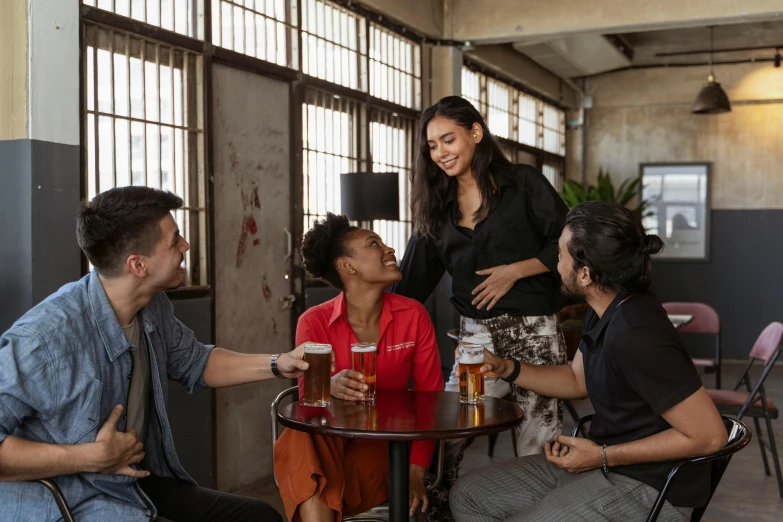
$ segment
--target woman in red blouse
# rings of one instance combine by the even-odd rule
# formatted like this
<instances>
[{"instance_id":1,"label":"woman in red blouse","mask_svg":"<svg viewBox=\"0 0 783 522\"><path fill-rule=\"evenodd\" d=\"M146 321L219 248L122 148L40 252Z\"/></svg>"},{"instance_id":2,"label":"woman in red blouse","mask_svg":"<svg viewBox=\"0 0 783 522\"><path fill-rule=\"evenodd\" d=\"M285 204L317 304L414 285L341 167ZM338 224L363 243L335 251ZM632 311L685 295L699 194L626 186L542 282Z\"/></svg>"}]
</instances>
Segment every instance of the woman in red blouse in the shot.
<instances>
[{"instance_id":1,"label":"woman in red blouse","mask_svg":"<svg viewBox=\"0 0 783 522\"><path fill-rule=\"evenodd\" d=\"M433 326L425 308L417 301L386 292L387 288L401 279L394 250L384 244L375 232L351 226L346 217L328 214L326 219L317 223L304 237L302 248L304 265L308 272L342 291L338 297L308 310L298 319L296 345L306 342L329 343L333 348L336 369L331 381L331 396L342 401L360 401L366 388L359 374L351 370L351 343L372 342L377 344L377 389L405 390L412 376L416 390L442 390L444 386ZM388 442L320 436L287 429L275 444L275 470L288 519L292 521L340 522L343 516L361 513L386 501L388 497ZM419 508L424 511L428 504L424 482L424 473L434 454L435 442L417 441L412 444L410 463L410 500L411 512ZM302 395L302 382L300 378L300 399Z\"/></svg>"}]
</instances>

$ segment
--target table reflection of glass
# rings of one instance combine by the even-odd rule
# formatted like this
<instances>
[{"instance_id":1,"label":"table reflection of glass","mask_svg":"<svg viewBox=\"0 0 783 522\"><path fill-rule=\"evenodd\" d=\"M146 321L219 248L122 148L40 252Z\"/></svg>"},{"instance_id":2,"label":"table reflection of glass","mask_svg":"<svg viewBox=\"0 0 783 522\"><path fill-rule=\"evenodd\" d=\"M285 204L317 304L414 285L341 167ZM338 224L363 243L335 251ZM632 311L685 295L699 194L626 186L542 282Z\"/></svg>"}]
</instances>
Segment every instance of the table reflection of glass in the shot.
<instances>
[{"instance_id":1,"label":"table reflection of glass","mask_svg":"<svg viewBox=\"0 0 783 522\"><path fill-rule=\"evenodd\" d=\"M313 408L304 406L297 402L280 406L278 413L278 421L286 427L309 433L338 437L383 440L389 441L389 496L390 522L408 522L409 490L409 453L411 441L465 438L495 433L506 430L521 423L524 414L517 404L487 396L483 405L479 406L459 404L459 393L439 391L400 391L378 390L375 404L351 402L332 398L331 404L325 408ZM318 414L312 410L322 410Z\"/></svg>"}]
</instances>

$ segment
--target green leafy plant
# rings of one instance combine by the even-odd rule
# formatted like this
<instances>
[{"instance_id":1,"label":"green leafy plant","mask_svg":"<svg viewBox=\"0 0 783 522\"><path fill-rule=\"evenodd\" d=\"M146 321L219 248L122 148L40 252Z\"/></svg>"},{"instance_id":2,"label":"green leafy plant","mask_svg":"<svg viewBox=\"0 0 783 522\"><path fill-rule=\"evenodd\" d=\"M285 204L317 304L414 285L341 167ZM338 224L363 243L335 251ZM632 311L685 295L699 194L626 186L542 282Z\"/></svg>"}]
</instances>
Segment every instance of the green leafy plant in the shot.
<instances>
[{"instance_id":1,"label":"green leafy plant","mask_svg":"<svg viewBox=\"0 0 783 522\"><path fill-rule=\"evenodd\" d=\"M619 187L615 189L608 171L600 169L597 178L597 185L589 185L585 188L582 184L573 180L566 180L562 191L560 195L568 207L570 209L581 203L588 201L603 201L614 202L624 206L628 206L639 198L640 178L630 178L623 181ZM649 202L644 200L636 206L628 207L641 217L651 215L647 209Z\"/></svg>"}]
</instances>

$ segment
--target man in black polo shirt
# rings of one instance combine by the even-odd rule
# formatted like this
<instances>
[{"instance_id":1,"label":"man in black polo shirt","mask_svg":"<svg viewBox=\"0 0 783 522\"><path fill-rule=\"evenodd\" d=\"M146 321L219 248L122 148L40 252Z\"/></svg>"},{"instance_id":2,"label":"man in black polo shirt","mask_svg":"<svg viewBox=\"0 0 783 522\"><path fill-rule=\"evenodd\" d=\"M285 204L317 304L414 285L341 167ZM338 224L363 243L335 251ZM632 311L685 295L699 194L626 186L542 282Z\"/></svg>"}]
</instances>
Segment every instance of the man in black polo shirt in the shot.
<instances>
[{"instance_id":1,"label":"man in black polo shirt","mask_svg":"<svg viewBox=\"0 0 783 522\"><path fill-rule=\"evenodd\" d=\"M457 522L514 521L632 521L646 518L674 460L713 453L726 444L727 434L721 419L659 301L649 292L651 269L650 256L664 247L660 237L646 234L638 216L618 205L592 201L572 209L559 242L559 269L565 294L585 298L590 306L579 351L570 366L539 366L504 360L486 351L484 371L491 371L522 388L546 396L568 399L590 398L595 411L588 439L557 436L553 444L545 443L543 455L525 456L465 475L451 491L451 506ZM693 508L706 504L711 486L708 466L684 468L678 476L658 521L687 521Z\"/></svg>"}]
</instances>

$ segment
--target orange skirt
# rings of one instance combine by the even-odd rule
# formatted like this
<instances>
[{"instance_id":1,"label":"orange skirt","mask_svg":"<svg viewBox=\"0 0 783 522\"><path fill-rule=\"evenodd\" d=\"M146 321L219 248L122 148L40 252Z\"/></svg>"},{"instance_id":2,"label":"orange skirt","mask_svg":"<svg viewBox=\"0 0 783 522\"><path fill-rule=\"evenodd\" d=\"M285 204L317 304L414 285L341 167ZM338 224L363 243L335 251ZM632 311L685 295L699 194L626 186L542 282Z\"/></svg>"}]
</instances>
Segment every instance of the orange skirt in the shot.
<instances>
[{"instance_id":1,"label":"orange skirt","mask_svg":"<svg viewBox=\"0 0 783 522\"><path fill-rule=\"evenodd\" d=\"M274 446L274 465L280 493L290 522L300 521L298 507L317 493L324 504L336 512L335 522L341 522L343 516L358 514L384 503L388 498L388 442L312 435L287 428Z\"/></svg>"}]
</instances>

